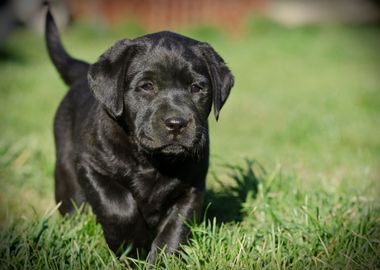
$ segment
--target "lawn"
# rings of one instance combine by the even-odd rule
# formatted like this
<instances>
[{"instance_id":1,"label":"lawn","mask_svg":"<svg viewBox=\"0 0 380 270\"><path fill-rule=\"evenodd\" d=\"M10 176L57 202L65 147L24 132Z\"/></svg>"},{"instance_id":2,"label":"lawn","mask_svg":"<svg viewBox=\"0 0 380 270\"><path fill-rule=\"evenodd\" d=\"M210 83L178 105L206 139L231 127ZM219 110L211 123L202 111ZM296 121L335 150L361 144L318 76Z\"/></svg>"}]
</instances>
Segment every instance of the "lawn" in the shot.
<instances>
[{"instance_id":1,"label":"lawn","mask_svg":"<svg viewBox=\"0 0 380 270\"><path fill-rule=\"evenodd\" d=\"M211 155L204 220L200 225L189 224L193 237L176 256L161 255L156 269L380 269L380 122L380 26L317 26L286 28L264 20L256 19L248 23L245 35L232 37L219 29L211 27L198 27L183 29L182 33L210 43L224 58L235 75L236 83L217 123L210 115ZM90 211L65 218L58 216L53 198L54 145L52 135L52 118L66 88L48 59L42 37L23 30L14 32L0 53L0 269L123 269L127 268L144 269L146 265L143 260L130 260L126 254L117 259L106 246L101 230ZM64 43L73 56L92 62L115 41L125 36L134 37L145 32L131 23L112 28L80 22L62 34Z\"/></svg>"}]
</instances>

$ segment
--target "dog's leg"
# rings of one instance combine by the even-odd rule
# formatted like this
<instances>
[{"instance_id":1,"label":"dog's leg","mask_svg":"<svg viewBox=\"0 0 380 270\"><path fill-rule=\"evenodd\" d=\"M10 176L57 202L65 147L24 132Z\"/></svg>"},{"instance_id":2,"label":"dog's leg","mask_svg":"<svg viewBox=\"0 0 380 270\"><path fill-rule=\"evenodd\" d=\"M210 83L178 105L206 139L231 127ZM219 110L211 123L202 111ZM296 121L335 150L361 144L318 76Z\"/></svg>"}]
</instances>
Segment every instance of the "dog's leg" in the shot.
<instances>
[{"instance_id":1,"label":"dog's leg","mask_svg":"<svg viewBox=\"0 0 380 270\"><path fill-rule=\"evenodd\" d=\"M180 244L185 244L189 233L189 228L185 223L186 221L191 222L198 218L201 212L203 197L203 191L197 190L196 188L192 188L173 205L170 213L160 224L157 235L152 244L148 259L149 263L154 264L158 253L163 249L167 253L171 253L177 250Z\"/></svg>"},{"instance_id":2,"label":"dog's leg","mask_svg":"<svg viewBox=\"0 0 380 270\"><path fill-rule=\"evenodd\" d=\"M62 215L70 213L74 211L76 207L80 207L84 200L84 195L77 181L77 178L73 166L67 162L63 162L58 160L55 167L55 198L57 203L61 203L59 210Z\"/></svg>"},{"instance_id":3,"label":"dog's leg","mask_svg":"<svg viewBox=\"0 0 380 270\"><path fill-rule=\"evenodd\" d=\"M80 182L86 195L86 199L91 206L97 218L97 221L102 225L106 241L111 250L118 254L123 251L123 248L131 244L133 248L127 256L136 257L136 249L147 251L151 242L151 235L145 222L137 207L137 203L130 192L114 180L96 172L95 170L87 166L80 167Z\"/></svg>"}]
</instances>

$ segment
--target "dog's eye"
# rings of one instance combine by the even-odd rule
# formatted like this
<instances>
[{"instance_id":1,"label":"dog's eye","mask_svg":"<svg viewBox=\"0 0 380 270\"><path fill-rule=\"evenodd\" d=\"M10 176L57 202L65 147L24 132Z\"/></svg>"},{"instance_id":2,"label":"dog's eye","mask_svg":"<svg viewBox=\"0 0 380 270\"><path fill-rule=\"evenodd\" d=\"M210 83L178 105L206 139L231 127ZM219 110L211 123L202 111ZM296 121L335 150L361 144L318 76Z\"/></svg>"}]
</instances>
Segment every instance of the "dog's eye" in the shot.
<instances>
[{"instance_id":1,"label":"dog's eye","mask_svg":"<svg viewBox=\"0 0 380 270\"><path fill-rule=\"evenodd\" d=\"M153 83L149 82L145 83L143 83L143 84L139 86L139 88L145 91L153 91L154 89Z\"/></svg>"},{"instance_id":2,"label":"dog's eye","mask_svg":"<svg viewBox=\"0 0 380 270\"><path fill-rule=\"evenodd\" d=\"M197 84L192 84L191 87L191 93L199 93L202 89L202 87Z\"/></svg>"}]
</instances>

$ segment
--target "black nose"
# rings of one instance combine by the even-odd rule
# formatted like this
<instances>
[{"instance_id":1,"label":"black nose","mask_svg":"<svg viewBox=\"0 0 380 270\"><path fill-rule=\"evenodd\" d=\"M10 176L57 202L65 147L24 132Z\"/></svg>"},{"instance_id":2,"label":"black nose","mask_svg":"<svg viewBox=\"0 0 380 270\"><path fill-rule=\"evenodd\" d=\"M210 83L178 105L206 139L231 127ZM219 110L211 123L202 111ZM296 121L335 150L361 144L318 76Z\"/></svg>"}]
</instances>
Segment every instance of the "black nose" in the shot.
<instances>
[{"instance_id":1,"label":"black nose","mask_svg":"<svg viewBox=\"0 0 380 270\"><path fill-rule=\"evenodd\" d=\"M182 132L185 127L187 126L188 122L188 121L180 117L172 117L168 118L164 121L166 126L166 129L172 133L174 134L178 134Z\"/></svg>"}]
</instances>

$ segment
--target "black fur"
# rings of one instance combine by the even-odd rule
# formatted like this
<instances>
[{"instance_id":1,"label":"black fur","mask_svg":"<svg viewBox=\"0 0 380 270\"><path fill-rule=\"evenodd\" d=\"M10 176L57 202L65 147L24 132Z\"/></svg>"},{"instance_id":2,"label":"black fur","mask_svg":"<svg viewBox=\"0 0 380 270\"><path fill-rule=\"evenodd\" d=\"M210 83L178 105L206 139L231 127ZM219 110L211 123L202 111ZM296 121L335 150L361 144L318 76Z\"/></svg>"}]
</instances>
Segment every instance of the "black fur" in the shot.
<instances>
[{"instance_id":1,"label":"black fur","mask_svg":"<svg viewBox=\"0 0 380 270\"><path fill-rule=\"evenodd\" d=\"M140 37L133 40L124 39L116 43L101 56L97 62L91 65L70 57L63 48L52 16L48 10L46 21L46 38L49 54L58 71L70 88L60 105L56 114L54 128L56 147L55 189L56 202L62 202L59 209L62 215L74 211L73 201L77 206L88 201L103 228L106 241L114 252L129 244L133 245L131 257L140 249L149 252L149 261L154 263L158 249L165 248L166 252L173 252L186 241L188 229L184 222L200 216L209 156L208 116L213 102L216 119L233 85L233 76L219 55L207 44L170 32L160 32Z\"/></svg>"}]
</instances>

